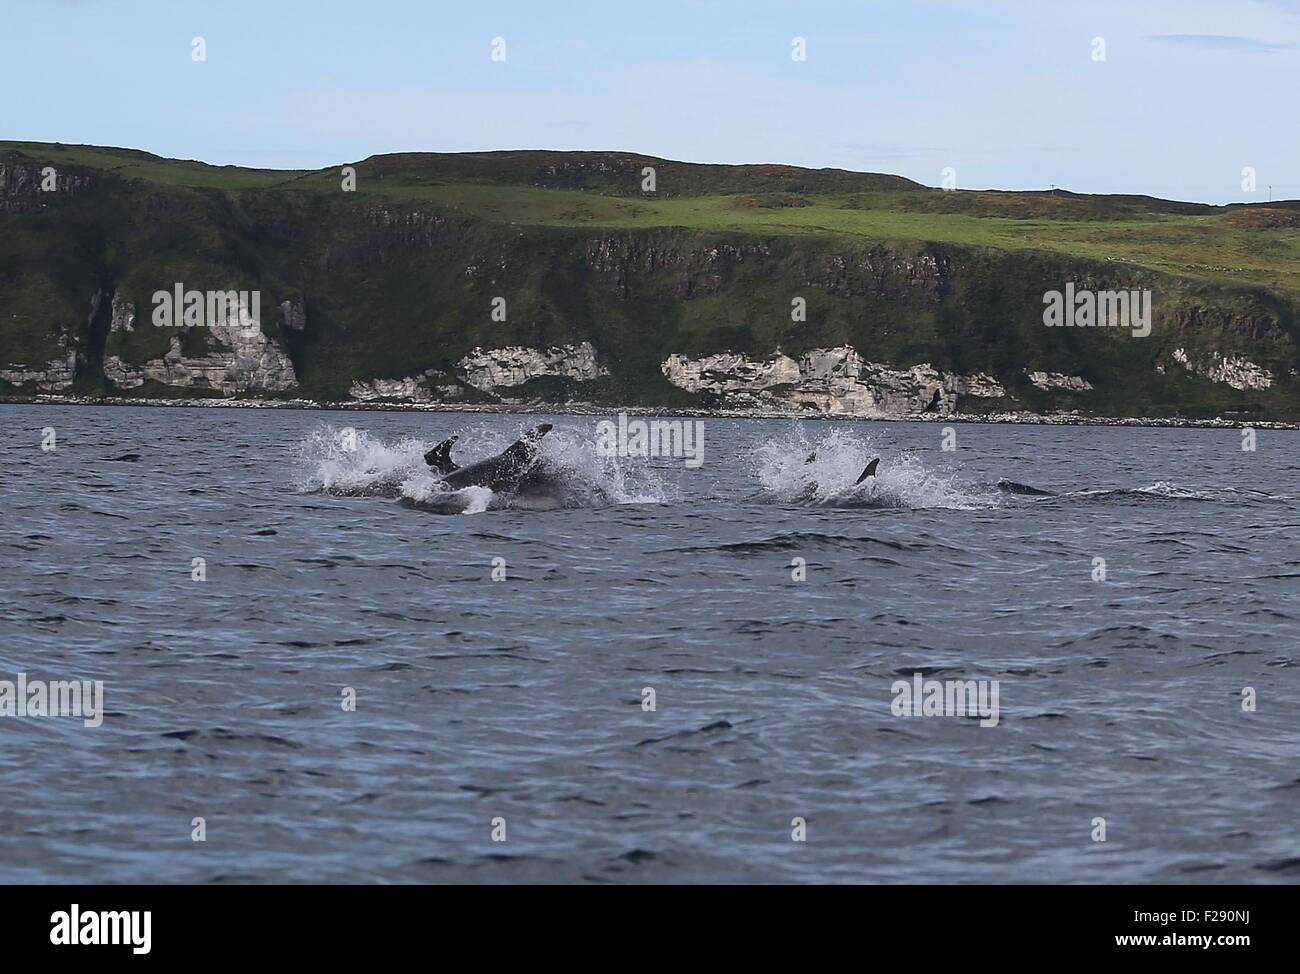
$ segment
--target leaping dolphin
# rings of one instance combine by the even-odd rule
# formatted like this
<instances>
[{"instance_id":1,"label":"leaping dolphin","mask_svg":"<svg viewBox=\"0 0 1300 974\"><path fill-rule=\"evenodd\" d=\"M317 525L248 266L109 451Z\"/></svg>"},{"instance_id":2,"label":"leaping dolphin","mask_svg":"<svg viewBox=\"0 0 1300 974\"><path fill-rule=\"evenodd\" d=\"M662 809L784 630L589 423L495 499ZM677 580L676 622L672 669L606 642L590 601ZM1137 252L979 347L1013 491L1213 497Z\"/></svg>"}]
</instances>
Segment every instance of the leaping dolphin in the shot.
<instances>
[{"instance_id":1,"label":"leaping dolphin","mask_svg":"<svg viewBox=\"0 0 1300 974\"><path fill-rule=\"evenodd\" d=\"M487 487L495 493L518 490L533 469L538 456L540 440L553 428L551 424L544 423L527 432L524 436L499 454L463 467L458 467L450 457L450 450L457 437L445 440L425 455L426 463L437 472L448 487L456 491L471 486Z\"/></svg>"}]
</instances>

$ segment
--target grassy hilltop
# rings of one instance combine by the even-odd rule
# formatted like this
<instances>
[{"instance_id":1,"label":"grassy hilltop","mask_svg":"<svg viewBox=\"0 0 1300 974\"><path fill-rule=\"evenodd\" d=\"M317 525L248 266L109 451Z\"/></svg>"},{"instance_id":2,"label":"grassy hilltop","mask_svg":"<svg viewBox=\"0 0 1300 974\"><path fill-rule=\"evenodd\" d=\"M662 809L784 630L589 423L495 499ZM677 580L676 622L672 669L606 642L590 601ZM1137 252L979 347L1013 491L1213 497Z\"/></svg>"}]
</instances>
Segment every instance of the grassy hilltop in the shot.
<instances>
[{"instance_id":1,"label":"grassy hilltop","mask_svg":"<svg viewBox=\"0 0 1300 974\"><path fill-rule=\"evenodd\" d=\"M300 385L290 395L342 400L356 379L408 377L430 369L448 377L470 349L591 343L610 375L594 382L536 378L515 394L654 405L706 403L666 382L659 367L668 355L736 351L758 358L849 344L867 360L902 368L926 361L949 372L993 374L1016 401L961 402L967 408L1073 409L1103 415L1234 415L1300 420L1300 202L1219 207L1134 196L1086 196L1063 192L943 192L894 176L771 165L725 166L686 164L624 152L513 152L386 155L355 163L356 192L341 191L341 166L319 171L254 170L167 159L123 149L0 141L0 369L43 363L72 348L78 355L73 393L121 394L101 372L105 355L136 365L163 356L176 332L149 325L152 292L181 283L200 289L259 289L263 296L263 331L291 357ZM1152 335L1138 340L1122 329L1048 329L1042 324L1042 295L1069 282L1095 289L1150 288L1155 309ZM1272 387L1240 390L1174 363L1175 348L1195 362L1247 360L1272 375ZM1042 391L1029 384L1028 370L1082 376L1093 392ZM136 309L135 329L111 331L108 319L114 298ZM275 309L286 300L306 308L305 328L286 328ZM204 394L150 381L128 393L153 397ZM180 336L186 356L209 351L212 338L197 330ZM48 165L60 174L59 192L39 191L40 171ZM790 321L790 300L807 299L807 322ZM508 301L507 322L490 320L495 295ZM641 192L641 171L655 168L656 193Z\"/></svg>"}]
</instances>

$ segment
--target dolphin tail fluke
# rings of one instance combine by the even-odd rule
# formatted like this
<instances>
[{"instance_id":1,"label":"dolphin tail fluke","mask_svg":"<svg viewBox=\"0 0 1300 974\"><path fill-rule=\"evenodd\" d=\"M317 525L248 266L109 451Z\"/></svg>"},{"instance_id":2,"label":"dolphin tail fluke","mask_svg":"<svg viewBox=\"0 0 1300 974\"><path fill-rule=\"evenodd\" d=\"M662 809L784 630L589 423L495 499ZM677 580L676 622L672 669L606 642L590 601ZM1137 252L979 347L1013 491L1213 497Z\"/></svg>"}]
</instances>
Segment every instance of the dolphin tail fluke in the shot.
<instances>
[{"instance_id":1,"label":"dolphin tail fluke","mask_svg":"<svg viewBox=\"0 0 1300 974\"><path fill-rule=\"evenodd\" d=\"M450 458L450 450L454 443L458 440L458 436L453 436L440 443L424 455L425 463L443 475L459 469L458 465Z\"/></svg>"},{"instance_id":2,"label":"dolphin tail fluke","mask_svg":"<svg viewBox=\"0 0 1300 974\"><path fill-rule=\"evenodd\" d=\"M860 484L866 479L875 477L880 458L873 458L863 471L855 483L855 486Z\"/></svg>"}]
</instances>

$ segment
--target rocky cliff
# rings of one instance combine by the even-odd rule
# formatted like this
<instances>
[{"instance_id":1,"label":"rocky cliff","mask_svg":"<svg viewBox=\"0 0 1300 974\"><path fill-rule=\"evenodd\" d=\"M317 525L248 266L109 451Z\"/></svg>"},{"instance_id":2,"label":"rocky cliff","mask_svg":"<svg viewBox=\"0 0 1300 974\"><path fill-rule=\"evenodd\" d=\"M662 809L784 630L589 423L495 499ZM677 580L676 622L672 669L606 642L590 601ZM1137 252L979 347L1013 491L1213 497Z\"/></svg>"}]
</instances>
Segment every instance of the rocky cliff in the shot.
<instances>
[{"instance_id":1,"label":"rocky cliff","mask_svg":"<svg viewBox=\"0 0 1300 974\"><path fill-rule=\"evenodd\" d=\"M27 146L0 150L0 392L142 396L306 397L326 401L506 404L575 402L668 407L756 408L864 418L1063 410L1103 415L1208 416L1240 412L1300 420L1297 295L1220 269L1171 274L1167 258L1147 265L1054 250L828 231L798 220L858 220L861 212L934 214L936 236L953 235L940 211L971 202L887 177L766 167L693 167L657 161L678 202L672 220L707 210L715 226L646 222L654 200L625 183L648 158L622 154L510 154L380 157L359 167L364 192L340 192L335 172L278 177L241 171L235 188L212 185L232 174L169 169L149 156L145 175L129 175L139 153ZM1044 295L1067 284L1081 290L1142 289L1154 295L1150 336L1108 327L1044 327ZM267 314L155 325L156 296L179 287L205 293L256 293ZM1030 200L1085 224L1107 206L1133 221L1133 201ZM1295 229L1272 221L1242 221L1234 210L1229 234L1269 234L1272 248L1290 248ZM1215 208L1149 201L1153 227L1214 216ZM52 167L59 189L41 188ZM117 154L97 166L95 152Z\"/></svg>"},{"instance_id":2,"label":"rocky cliff","mask_svg":"<svg viewBox=\"0 0 1300 974\"><path fill-rule=\"evenodd\" d=\"M779 407L829 415L877 419L912 416L928 411L947 416L955 411L959 395L1005 401L1008 392L994 378L981 373L968 376L941 372L926 363L902 369L865 361L854 348L843 346L830 349L812 349L797 360L780 354L767 361L752 362L742 355L715 355L696 360L673 354L662 365L663 372L671 383L692 392L707 391L719 396L720 402L732 408L749 404L766 408Z\"/></svg>"},{"instance_id":3,"label":"rocky cliff","mask_svg":"<svg viewBox=\"0 0 1300 974\"><path fill-rule=\"evenodd\" d=\"M168 350L161 356L133 366L118 354L105 354L103 361L103 375L116 390L133 390L151 382L171 387L209 391L229 396L252 392L260 394L286 392L298 385L292 361L282 348L263 333L260 323L246 307L238 306L204 327L212 349L202 354L185 354L179 334L170 336ZM135 318L134 305L114 296L109 332L130 332Z\"/></svg>"}]
</instances>

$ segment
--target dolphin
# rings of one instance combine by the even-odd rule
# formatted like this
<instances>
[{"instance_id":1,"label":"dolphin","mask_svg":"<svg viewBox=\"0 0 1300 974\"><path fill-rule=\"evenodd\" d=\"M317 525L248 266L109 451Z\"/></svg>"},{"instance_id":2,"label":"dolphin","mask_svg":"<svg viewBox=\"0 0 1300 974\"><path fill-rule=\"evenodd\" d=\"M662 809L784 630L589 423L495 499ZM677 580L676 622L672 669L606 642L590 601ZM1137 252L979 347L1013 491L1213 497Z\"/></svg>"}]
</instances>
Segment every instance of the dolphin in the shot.
<instances>
[{"instance_id":1,"label":"dolphin","mask_svg":"<svg viewBox=\"0 0 1300 974\"><path fill-rule=\"evenodd\" d=\"M858 486L865 480L869 478L874 478L881 458L876 457L869 462L855 482L854 487ZM816 459L816 451L814 450L804 460L805 466L814 463ZM813 488L815 492L815 484Z\"/></svg>"},{"instance_id":2,"label":"dolphin","mask_svg":"<svg viewBox=\"0 0 1300 974\"><path fill-rule=\"evenodd\" d=\"M453 490L460 490L472 486L486 487L496 493L515 491L530 481L538 456L540 440L553 428L551 424L544 423L530 430L520 439L499 454L463 467L458 467L450 457L450 450L457 438L453 437L442 442L425 455L425 462L439 474L443 483Z\"/></svg>"},{"instance_id":3,"label":"dolphin","mask_svg":"<svg viewBox=\"0 0 1300 974\"><path fill-rule=\"evenodd\" d=\"M477 513L474 507L481 499L468 496L467 487L487 488L491 493L486 509L503 509L540 511L608 503L608 497L598 486L570 480L568 471L562 463L554 463L540 453L540 441L553 427L549 424L542 424L529 431L499 454L463 467L456 464L449 453L457 437L443 441L425 454L425 462L435 473L442 488L422 497L400 496L397 501L401 506L443 514Z\"/></svg>"},{"instance_id":4,"label":"dolphin","mask_svg":"<svg viewBox=\"0 0 1300 974\"><path fill-rule=\"evenodd\" d=\"M997 482L996 487L1003 492L1010 494L1029 496L1057 496L1054 492L1037 488L1032 486L1008 480L1002 479Z\"/></svg>"}]
</instances>

